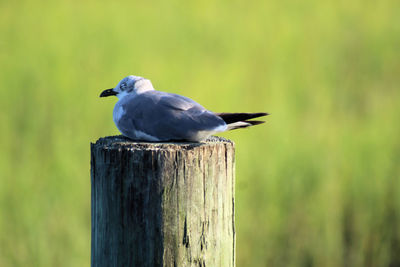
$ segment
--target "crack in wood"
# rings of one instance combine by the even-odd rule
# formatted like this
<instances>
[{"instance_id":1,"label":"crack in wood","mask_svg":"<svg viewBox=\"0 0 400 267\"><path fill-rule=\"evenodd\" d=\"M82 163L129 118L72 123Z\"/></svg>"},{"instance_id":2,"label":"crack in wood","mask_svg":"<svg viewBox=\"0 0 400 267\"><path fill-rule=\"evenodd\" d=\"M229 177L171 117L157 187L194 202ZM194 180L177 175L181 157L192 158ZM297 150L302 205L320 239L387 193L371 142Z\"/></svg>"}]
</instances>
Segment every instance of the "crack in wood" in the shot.
<instances>
[{"instance_id":1,"label":"crack in wood","mask_svg":"<svg viewBox=\"0 0 400 267\"><path fill-rule=\"evenodd\" d=\"M234 188L234 144L228 140L214 137L208 141L200 143L178 142L153 143L135 142L121 136L101 138L91 146L91 175L92 191L91 196L92 234L92 267L121 266L235 266Z\"/></svg>"}]
</instances>

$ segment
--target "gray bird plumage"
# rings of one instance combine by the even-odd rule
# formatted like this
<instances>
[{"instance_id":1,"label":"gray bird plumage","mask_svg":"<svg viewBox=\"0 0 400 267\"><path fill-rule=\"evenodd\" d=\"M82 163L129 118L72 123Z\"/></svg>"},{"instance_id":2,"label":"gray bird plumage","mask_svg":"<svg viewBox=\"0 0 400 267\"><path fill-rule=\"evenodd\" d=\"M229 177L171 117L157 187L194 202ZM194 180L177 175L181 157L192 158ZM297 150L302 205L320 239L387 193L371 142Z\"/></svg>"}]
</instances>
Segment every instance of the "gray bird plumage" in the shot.
<instances>
[{"instance_id":1,"label":"gray bird plumage","mask_svg":"<svg viewBox=\"0 0 400 267\"><path fill-rule=\"evenodd\" d=\"M114 108L113 115L114 122L121 133L126 136L134 140L155 141L160 141L181 140L198 142L203 140L213 134L233 129L245 127L262 123L261 121L247 121L248 119L267 115L267 113L222 113L218 114L207 110L199 104L189 98L175 94L167 93L154 90L150 81L141 77L133 76L128 76L120 81L116 87L102 92L101 97L112 95L116 95L119 99ZM238 114L237 119L235 119L235 114Z\"/></svg>"}]
</instances>

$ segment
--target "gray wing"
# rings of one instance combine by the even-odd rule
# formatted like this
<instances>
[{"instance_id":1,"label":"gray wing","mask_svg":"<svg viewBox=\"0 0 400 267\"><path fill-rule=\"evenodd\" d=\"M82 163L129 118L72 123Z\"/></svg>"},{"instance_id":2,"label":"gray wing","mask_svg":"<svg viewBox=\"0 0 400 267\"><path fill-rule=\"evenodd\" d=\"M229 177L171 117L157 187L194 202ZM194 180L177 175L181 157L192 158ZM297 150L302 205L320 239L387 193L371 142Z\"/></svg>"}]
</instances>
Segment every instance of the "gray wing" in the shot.
<instances>
[{"instance_id":1,"label":"gray wing","mask_svg":"<svg viewBox=\"0 0 400 267\"><path fill-rule=\"evenodd\" d=\"M144 133L155 137L160 140L195 140L195 136L201 131L208 131L212 132L215 128L226 125L224 121L219 117L206 109L194 101L188 98L179 95L166 93L155 91L150 91L141 94L129 99L124 103L122 103L125 112L118 124L126 130L133 131L138 130Z\"/></svg>"}]
</instances>

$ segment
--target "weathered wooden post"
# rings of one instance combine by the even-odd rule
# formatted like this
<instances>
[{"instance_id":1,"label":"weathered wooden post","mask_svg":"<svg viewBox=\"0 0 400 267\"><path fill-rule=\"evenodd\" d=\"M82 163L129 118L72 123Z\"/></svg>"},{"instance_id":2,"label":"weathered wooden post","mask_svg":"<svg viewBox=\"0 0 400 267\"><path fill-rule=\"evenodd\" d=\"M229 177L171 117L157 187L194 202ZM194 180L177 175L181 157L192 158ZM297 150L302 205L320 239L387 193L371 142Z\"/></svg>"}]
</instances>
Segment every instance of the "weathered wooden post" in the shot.
<instances>
[{"instance_id":1,"label":"weathered wooden post","mask_svg":"<svg viewBox=\"0 0 400 267\"><path fill-rule=\"evenodd\" d=\"M203 143L154 143L134 142L122 136L100 138L96 143L91 144L91 196L92 236L91 267L108 266L169 266L173 267L190 266L235 266L234 182L234 145L231 141L221 138L213 137Z\"/></svg>"}]
</instances>

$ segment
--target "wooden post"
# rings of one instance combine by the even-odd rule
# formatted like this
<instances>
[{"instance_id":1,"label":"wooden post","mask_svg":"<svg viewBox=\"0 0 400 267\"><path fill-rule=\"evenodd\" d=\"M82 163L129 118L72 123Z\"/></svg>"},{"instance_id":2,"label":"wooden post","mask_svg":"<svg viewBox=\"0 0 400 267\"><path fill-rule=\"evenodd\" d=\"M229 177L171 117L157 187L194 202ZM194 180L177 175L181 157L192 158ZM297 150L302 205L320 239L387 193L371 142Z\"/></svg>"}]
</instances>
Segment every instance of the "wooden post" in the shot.
<instances>
[{"instance_id":1,"label":"wooden post","mask_svg":"<svg viewBox=\"0 0 400 267\"><path fill-rule=\"evenodd\" d=\"M92 236L91 267L110 266L126 267L131 266L164 266L168 267L197 266L235 266L234 182L234 143L223 138L213 137L202 143L173 142L163 143L154 143L134 142L122 136L100 138L96 143L91 144L91 196Z\"/></svg>"}]
</instances>

